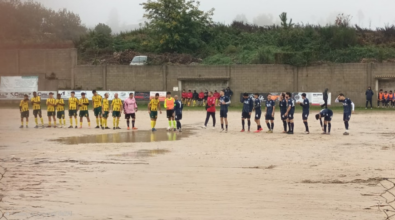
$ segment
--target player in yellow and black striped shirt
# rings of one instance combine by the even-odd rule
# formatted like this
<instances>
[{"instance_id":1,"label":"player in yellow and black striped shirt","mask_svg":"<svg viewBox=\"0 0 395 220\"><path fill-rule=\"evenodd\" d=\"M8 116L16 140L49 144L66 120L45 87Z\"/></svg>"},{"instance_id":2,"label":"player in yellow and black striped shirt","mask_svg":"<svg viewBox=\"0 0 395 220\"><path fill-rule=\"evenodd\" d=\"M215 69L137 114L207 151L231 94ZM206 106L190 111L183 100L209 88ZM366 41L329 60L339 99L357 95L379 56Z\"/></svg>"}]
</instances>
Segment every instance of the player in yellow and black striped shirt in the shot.
<instances>
[{"instance_id":1,"label":"player in yellow and black striped shirt","mask_svg":"<svg viewBox=\"0 0 395 220\"><path fill-rule=\"evenodd\" d=\"M79 102L78 98L75 97L75 92L73 91L71 92L71 96L68 100L69 108L70 126L67 128L73 128L73 122L72 117L76 118L75 119L75 128L79 128L76 126L78 125L77 114Z\"/></svg>"},{"instance_id":2,"label":"player in yellow and black striped shirt","mask_svg":"<svg viewBox=\"0 0 395 220\"><path fill-rule=\"evenodd\" d=\"M113 129L122 129L119 126L119 120L121 116L122 111L123 107L122 109L123 104L121 99L118 98L118 93L115 93L114 95L114 99L112 101L112 105L111 103L112 108L113 124Z\"/></svg>"},{"instance_id":3,"label":"player in yellow and black striped shirt","mask_svg":"<svg viewBox=\"0 0 395 220\"><path fill-rule=\"evenodd\" d=\"M65 108L64 99L61 98L61 94L57 94L56 105L57 117L59 120L60 128L61 128L66 125L65 114Z\"/></svg>"},{"instance_id":4,"label":"player in yellow and black striped shirt","mask_svg":"<svg viewBox=\"0 0 395 220\"><path fill-rule=\"evenodd\" d=\"M103 100L103 112L102 117L103 115L102 122L102 129L110 129L107 125L107 119L109 115L109 107L110 107L108 98L109 96L108 92L107 94L106 92L105 97Z\"/></svg>"},{"instance_id":5,"label":"player in yellow and black striped shirt","mask_svg":"<svg viewBox=\"0 0 395 220\"><path fill-rule=\"evenodd\" d=\"M155 127L157 118L157 112L159 108L160 114L162 114L161 110L159 97L159 93L156 93L154 99L153 97L148 105L148 112L150 116L151 120L151 125L152 131L156 131Z\"/></svg>"},{"instance_id":6,"label":"player in yellow and black striped shirt","mask_svg":"<svg viewBox=\"0 0 395 220\"><path fill-rule=\"evenodd\" d=\"M94 111L94 116L95 114L97 126L94 128L99 129L101 126L102 128L102 96L99 95L96 90L93 90L92 92L93 94L92 99ZM100 122L99 120L100 118Z\"/></svg>"},{"instance_id":7,"label":"player in yellow and black striped shirt","mask_svg":"<svg viewBox=\"0 0 395 220\"><path fill-rule=\"evenodd\" d=\"M49 125L47 127L51 128L51 117L53 118L54 124L54 128L56 128L56 124L55 111L56 101L53 97L53 93L51 91L49 94L49 97L46 102L47 108L47 114L49 122L48 121Z\"/></svg>"},{"instance_id":8,"label":"player in yellow and black striped shirt","mask_svg":"<svg viewBox=\"0 0 395 220\"><path fill-rule=\"evenodd\" d=\"M24 123L23 122L23 118L26 118L26 128L28 128L29 109L29 103L28 94L27 96L25 93L23 101L22 99L19 106L19 107L21 115L21 124L20 128L23 128Z\"/></svg>"},{"instance_id":9,"label":"player in yellow and black striped shirt","mask_svg":"<svg viewBox=\"0 0 395 220\"><path fill-rule=\"evenodd\" d=\"M84 96L86 95L85 93L81 93L82 98L79 101L79 105L80 113L79 111L80 123L80 128L82 128L83 118L84 117L86 117L88 122L88 126L90 127L90 121L88 109L89 104L89 100Z\"/></svg>"},{"instance_id":10,"label":"player in yellow and black striped shirt","mask_svg":"<svg viewBox=\"0 0 395 220\"><path fill-rule=\"evenodd\" d=\"M33 114L35 118L35 122L36 124L35 128L38 128L38 120L37 116L39 116L41 121L41 125L43 129L44 127L44 125L41 110L41 100L40 96L38 96L36 92L33 92L33 98L31 98L31 101L33 109Z\"/></svg>"}]
</instances>

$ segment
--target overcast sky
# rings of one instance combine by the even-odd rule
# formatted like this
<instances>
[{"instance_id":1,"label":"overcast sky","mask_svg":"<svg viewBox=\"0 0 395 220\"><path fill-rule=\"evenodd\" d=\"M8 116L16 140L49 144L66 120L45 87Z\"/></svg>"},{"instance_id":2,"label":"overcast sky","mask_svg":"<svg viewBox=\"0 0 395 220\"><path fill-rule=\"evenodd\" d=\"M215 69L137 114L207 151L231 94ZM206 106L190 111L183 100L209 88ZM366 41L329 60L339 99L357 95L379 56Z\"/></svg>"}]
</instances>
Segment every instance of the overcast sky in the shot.
<instances>
[{"instance_id":1,"label":"overcast sky","mask_svg":"<svg viewBox=\"0 0 395 220\"><path fill-rule=\"evenodd\" d=\"M228 24L237 18L239 20L246 20L250 23L255 23L261 25L271 24L279 22L278 15L283 12L287 12L289 18L292 18L294 23L315 24L319 24L324 25L328 23L333 23L337 14L342 13L352 16L351 24L356 24L368 28L384 27L386 25L390 25L395 24L395 0L288 0L200 0L201 4L201 9L206 11L215 7L213 21ZM47 7L54 9L66 8L80 15L82 22L88 27L92 27L99 23L104 23L110 25L116 33L119 30L126 30L138 27L138 23L143 23L143 17L144 11L139 4L146 0L35 0L42 3Z\"/></svg>"}]
</instances>

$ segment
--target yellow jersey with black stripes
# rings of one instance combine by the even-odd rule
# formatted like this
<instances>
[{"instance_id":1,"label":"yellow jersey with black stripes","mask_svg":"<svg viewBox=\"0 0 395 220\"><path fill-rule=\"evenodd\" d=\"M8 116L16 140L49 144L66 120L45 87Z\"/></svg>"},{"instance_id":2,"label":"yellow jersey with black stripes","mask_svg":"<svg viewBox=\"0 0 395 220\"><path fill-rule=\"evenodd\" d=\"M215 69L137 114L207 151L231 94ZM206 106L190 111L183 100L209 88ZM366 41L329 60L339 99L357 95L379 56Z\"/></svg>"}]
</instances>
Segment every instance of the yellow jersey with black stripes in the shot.
<instances>
[{"instance_id":1,"label":"yellow jersey with black stripes","mask_svg":"<svg viewBox=\"0 0 395 220\"><path fill-rule=\"evenodd\" d=\"M112 110L115 111L121 111L122 104L122 100L118 98L114 99L113 100L111 106L112 104Z\"/></svg>"},{"instance_id":2,"label":"yellow jersey with black stripes","mask_svg":"<svg viewBox=\"0 0 395 220\"><path fill-rule=\"evenodd\" d=\"M77 110L77 106L79 102L78 98L74 97L70 97L68 101L69 103L69 110Z\"/></svg>"},{"instance_id":3,"label":"yellow jersey with black stripes","mask_svg":"<svg viewBox=\"0 0 395 220\"><path fill-rule=\"evenodd\" d=\"M78 110L82 111L86 111L88 110L89 100L86 98L83 98L79 99L79 103L80 109Z\"/></svg>"},{"instance_id":4,"label":"yellow jersey with black stripes","mask_svg":"<svg viewBox=\"0 0 395 220\"><path fill-rule=\"evenodd\" d=\"M93 103L93 107L96 108L101 107L102 105L102 96L98 95L94 95L92 98Z\"/></svg>"},{"instance_id":5,"label":"yellow jersey with black stripes","mask_svg":"<svg viewBox=\"0 0 395 220\"><path fill-rule=\"evenodd\" d=\"M24 101L26 100L21 100L20 105L19 104L21 112L24 112L29 111L29 102L28 100Z\"/></svg>"},{"instance_id":6,"label":"yellow jersey with black stripes","mask_svg":"<svg viewBox=\"0 0 395 220\"><path fill-rule=\"evenodd\" d=\"M150 104L150 110L152 111L156 111L158 110L158 106L160 101L159 99L151 99Z\"/></svg>"},{"instance_id":7,"label":"yellow jersey with black stripes","mask_svg":"<svg viewBox=\"0 0 395 220\"><path fill-rule=\"evenodd\" d=\"M50 112L54 112L55 110L56 100L53 98L48 98L46 102L47 106L47 111Z\"/></svg>"},{"instance_id":8,"label":"yellow jersey with black stripes","mask_svg":"<svg viewBox=\"0 0 395 220\"><path fill-rule=\"evenodd\" d=\"M64 99L56 99L56 111L63 111L65 110L64 103Z\"/></svg>"},{"instance_id":9,"label":"yellow jersey with black stripes","mask_svg":"<svg viewBox=\"0 0 395 220\"><path fill-rule=\"evenodd\" d=\"M109 101L106 97L104 100L103 98L103 111L109 111Z\"/></svg>"},{"instance_id":10,"label":"yellow jersey with black stripes","mask_svg":"<svg viewBox=\"0 0 395 220\"><path fill-rule=\"evenodd\" d=\"M33 110L39 110L41 109L41 105L40 103L41 99L40 96L38 96L31 98L31 99ZM38 104L35 103L38 102Z\"/></svg>"}]
</instances>

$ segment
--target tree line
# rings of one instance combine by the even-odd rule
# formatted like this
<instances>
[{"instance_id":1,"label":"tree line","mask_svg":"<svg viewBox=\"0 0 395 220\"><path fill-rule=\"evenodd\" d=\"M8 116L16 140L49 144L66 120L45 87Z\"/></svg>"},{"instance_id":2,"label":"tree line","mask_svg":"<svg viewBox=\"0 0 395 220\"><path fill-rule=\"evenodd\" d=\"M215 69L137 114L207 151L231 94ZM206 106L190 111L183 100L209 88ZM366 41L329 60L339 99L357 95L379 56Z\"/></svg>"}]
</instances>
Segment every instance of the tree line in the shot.
<instances>
[{"instance_id":1,"label":"tree line","mask_svg":"<svg viewBox=\"0 0 395 220\"><path fill-rule=\"evenodd\" d=\"M152 54L170 53L187 54L201 59L204 64L270 64L274 63L301 66L325 62L359 62L364 59L369 59L375 62L381 62L392 61L395 56L395 26L388 26L374 30L365 29L351 25L351 16L340 14L336 19L333 24L324 26L298 24L291 20L285 12L279 15L282 25L262 26L253 25L235 21L230 25L215 23L212 19L215 10L202 11L198 2L194 0L152 0L140 4L145 11L144 17L148 20L140 29L113 34L111 28L104 24L99 24L93 29L87 29L82 23L78 15L64 9L57 11L50 10L35 2L22 2L18 0L0 0L0 39L2 43L15 42L54 42L71 41L78 49L81 59L95 59L99 56L109 55L115 52L133 51Z\"/></svg>"}]
</instances>

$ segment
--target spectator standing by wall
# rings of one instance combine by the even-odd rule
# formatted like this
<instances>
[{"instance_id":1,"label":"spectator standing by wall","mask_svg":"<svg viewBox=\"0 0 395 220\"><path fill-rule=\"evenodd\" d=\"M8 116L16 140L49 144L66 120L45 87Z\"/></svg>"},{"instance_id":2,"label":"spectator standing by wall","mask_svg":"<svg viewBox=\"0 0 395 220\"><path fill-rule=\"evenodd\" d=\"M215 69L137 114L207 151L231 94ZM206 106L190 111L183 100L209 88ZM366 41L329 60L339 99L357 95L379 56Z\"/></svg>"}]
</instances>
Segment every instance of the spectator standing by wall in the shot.
<instances>
[{"instance_id":1,"label":"spectator standing by wall","mask_svg":"<svg viewBox=\"0 0 395 220\"><path fill-rule=\"evenodd\" d=\"M372 100L374 93L371 89L370 85L365 93L366 97L366 107L365 109L369 108L368 107L368 103L370 103L370 107L372 110Z\"/></svg>"}]
</instances>

